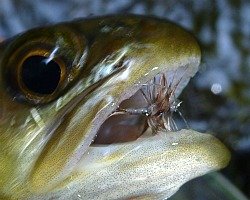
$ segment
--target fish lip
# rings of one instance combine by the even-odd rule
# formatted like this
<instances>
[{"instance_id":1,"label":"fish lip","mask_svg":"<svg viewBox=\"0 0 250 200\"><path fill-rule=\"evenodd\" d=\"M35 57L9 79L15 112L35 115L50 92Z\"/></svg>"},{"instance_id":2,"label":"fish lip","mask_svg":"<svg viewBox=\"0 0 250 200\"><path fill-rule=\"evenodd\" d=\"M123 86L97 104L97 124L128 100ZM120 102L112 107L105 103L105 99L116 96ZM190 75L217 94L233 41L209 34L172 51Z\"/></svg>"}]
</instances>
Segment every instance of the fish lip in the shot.
<instances>
[{"instance_id":1,"label":"fish lip","mask_svg":"<svg viewBox=\"0 0 250 200\"><path fill-rule=\"evenodd\" d=\"M146 138L140 141L136 141L126 144L113 144L109 146L95 147L90 147L88 154L85 154L78 166L74 169L74 173L78 175L78 180L76 185L72 184L71 191L80 191L84 192L88 185L97 185L103 182L114 182L116 189L127 187L134 186L140 188L147 184L152 186L150 191L167 191L174 187L176 192L182 184L190 180L208 173L226 167L230 160L230 153L226 147L217 139L213 135L201 133L191 130L182 130L177 132L162 132L148 139ZM102 196L102 188L114 190L113 188L108 188L109 184L103 184L103 187L97 188L94 195ZM164 190L159 190L159 185L165 185ZM131 195L131 190L124 190L127 195ZM119 196L124 197L123 190ZM108 199L114 199L109 197L104 196ZM90 178L88 180L84 179L86 177ZM144 180L151 180L152 184L148 181ZM138 186L134 185L137 181ZM93 190L92 193L86 195L93 195ZM117 179L122 181L118 183Z\"/></svg>"}]
</instances>

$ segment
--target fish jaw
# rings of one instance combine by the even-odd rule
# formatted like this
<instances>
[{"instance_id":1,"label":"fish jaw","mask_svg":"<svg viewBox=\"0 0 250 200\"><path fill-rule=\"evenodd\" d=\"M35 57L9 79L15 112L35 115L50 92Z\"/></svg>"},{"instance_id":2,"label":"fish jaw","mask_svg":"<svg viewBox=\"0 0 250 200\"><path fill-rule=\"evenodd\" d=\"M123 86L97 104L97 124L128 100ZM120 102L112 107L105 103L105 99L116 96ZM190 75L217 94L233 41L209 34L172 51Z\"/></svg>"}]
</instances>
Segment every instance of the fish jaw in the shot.
<instances>
[{"instance_id":1,"label":"fish jaw","mask_svg":"<svg viewBox=\"0 0 250 200\"><path fill-rule=\"evenodd\" d=\"M230 154L226 147L217 139L213 135L199 133L191 130L182 130L177 132L160 132L155 136L148 138L140 138L136 141L125 144L113 144L108 146L90 147L88 151L84 156L69 178L52 192L45 195L36 196L36 199L52 198L61 199L76 199L80 198L89 199L145 199L166 199L173 195L183 184L192 179L213 171L223 168L227 165L230 159ZM67 189L61 189L67 186ZM70 181L75 178L74 182Z\"/></svg>"}]
</instances>

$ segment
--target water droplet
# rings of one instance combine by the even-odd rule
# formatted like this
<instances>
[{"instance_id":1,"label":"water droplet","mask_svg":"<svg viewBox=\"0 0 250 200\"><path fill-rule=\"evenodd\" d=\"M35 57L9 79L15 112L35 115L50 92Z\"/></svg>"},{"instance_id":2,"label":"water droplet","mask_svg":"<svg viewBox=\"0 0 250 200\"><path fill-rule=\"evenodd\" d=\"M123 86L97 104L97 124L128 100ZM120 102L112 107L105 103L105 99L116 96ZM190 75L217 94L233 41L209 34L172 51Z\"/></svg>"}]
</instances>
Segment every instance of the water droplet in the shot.
<instances>
[{"instance_id":1,"label":"water droplet","mask_svg":"<svg viewBox=\"0 0 250 200\"><path fill-rule=\"evenodd\" d=\"M222 92L222 88L221 84L217 83L215 83L211 86L211 90L214 94L218 94Z\"/></svg>"}]
</instances>

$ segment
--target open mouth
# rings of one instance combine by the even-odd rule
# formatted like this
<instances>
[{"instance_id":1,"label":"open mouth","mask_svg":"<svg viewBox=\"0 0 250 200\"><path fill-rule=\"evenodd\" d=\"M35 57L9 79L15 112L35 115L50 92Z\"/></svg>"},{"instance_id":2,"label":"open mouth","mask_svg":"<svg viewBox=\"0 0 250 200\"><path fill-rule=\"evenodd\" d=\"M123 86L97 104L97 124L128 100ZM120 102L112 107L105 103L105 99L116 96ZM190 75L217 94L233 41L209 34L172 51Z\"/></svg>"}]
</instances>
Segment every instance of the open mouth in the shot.
<instances>
[{"instance_id":1,"label":"open mouth","mask_svg":"<svg viewBox=\"0 0 250 200\"><path fill-rule=\"evenodd\" d=\"M100 145L129 142L137 140L141 136L155 135L160 131L178 131L179 129L173 118L173 113L179 113L186 125L187 123L178 110L181 102L178 101L175 93L178 87L182 82L187 69L187 67L184 67L171 73L162 73L156 75L153 79L142 85L142 87L133 95L128 99L122 101L118 107L104 122L100 127L92 144L92 145ZM171 74L171 76L167 75Z\"/></svg>"}]
</instances>

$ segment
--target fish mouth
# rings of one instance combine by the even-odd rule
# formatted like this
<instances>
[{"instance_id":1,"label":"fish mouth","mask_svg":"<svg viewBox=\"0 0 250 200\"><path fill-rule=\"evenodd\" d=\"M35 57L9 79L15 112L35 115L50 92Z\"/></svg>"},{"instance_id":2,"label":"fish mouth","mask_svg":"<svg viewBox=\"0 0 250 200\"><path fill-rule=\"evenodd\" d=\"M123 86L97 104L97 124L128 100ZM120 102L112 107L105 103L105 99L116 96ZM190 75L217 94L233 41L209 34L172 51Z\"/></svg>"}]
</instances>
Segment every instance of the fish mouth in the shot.
<instances>
[{"instance_id":1,"label":"fish mouth","mask_svg":"<svg viewBox=\"0 0 250 200\"><path fill-rule=\"evenodd\" d=\"M99 128L97 128L95 134L92 134L92 141L91 146L107 145L134 141L141 137L157 134L158 131L168 132L169 131L178 131L179 129L176 125L172 117L173 113L176 112L179 105L177 99L183 89L198 70L199 61L196 57L189 59L187 63L169 70L168 68L159 67L161 70L157 72L153 71L158 68L158 66L152 67L151 75L140 78L143 81L138 81L139 83L133 85L128 89L119 95L119 98L111 110L107 111L105 117L101 119L101 123L95 125ZM126 69L122 73L121 71L119 76L124 73L130 69ZM102 116L99 112L97 115ZM150 131L153 134L149 134ZM122 82L118 84L123 84Z\"/></svg>"},{"instance_id":2,"label":"fish mouth","mask_svg":"<svg viewBox=\"0 0 250 200\"><path fill-rule=\"evenodd\" d=\"M169 72L157 74L154 78L150 80L146 83L141 85L141 88L130 97L124 100L118 105L116 110L111 114L107 118L101 125L95 137L91 146L106 145L129 142L137 140L139 138L157 134L158 131L166 132L171 131L175 132L180 130L173 119L173 113L177 111L179 105L177 97L175 93L180 83L183 85L182 80L184 77L187 69L185 66L174 72Z\"/></svg>"},{"instance_id":3,"label":"fish mouth","mask_svg":"<svg viewBox=\"0 0 250 200\"><path fill-rule=\"evenodd\" d=\"M157 72L152 70L150 75L140 78L140 80L124 91L118 92L118 96L115 98L115 93L104 92L115 90L111 88L119 86L123 84L123 81L118 81L118 83L110 86L109 83L114 83L113 78L120 80L122 76L130 71L129 67L122 70L117 74L117 77L113 77L97 89L93 92L94 96L102 92L105 94L101 99L102 105L98 107L98 110L90 124L91 127L89 133L88 143L85 150L77 150L81 155L79 157L79 161L75 161L75 166L76 166L85 159L84 153L85 155L90 148L96 149L98 152L98 148L103 147L112 148L120 145L129 146L131 143L139 145L142 141L146 141L150 140L159 132L166 134L169 132L176 132L180 130L170 124L173 122L172 115L174 111L178 96L189 81L196 73L198 69L199 60L195 58L187 63L169 70L163 69ZM157 67L151 67L153 70L159 68ZM87 102L82 106L86 106ZM171 120L168 122L163 120ZM83 142L80 146L84 146Z\"/></svg>"}]
</instances>

